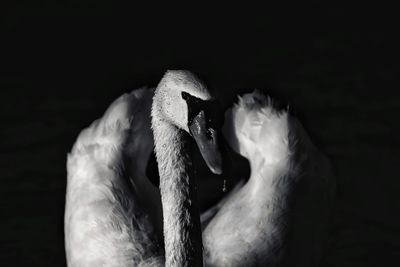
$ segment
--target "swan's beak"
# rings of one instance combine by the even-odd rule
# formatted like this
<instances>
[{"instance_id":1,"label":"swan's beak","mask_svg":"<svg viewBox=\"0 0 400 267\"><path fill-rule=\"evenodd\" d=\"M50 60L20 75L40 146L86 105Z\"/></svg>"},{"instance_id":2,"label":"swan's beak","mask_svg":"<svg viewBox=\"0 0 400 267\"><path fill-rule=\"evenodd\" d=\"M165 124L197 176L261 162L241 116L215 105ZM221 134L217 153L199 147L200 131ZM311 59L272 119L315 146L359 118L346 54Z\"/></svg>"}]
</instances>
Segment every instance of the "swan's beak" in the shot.
<instances>
[{"instance_id":1,"label":"swan's beak","mask_svg":"<svg viewBox=\"0 0 400 267\"><path fill-rule=\"evenodd\" d=\"M206 123L206 119L203 111L202 111L195 117L194 117L189 126L189 130L197 145L201 154L210 170L215 174L222 175L222 157L220 149L219 140L219 134L218 130L212 127Z\"/></svg>"}]
</instances>

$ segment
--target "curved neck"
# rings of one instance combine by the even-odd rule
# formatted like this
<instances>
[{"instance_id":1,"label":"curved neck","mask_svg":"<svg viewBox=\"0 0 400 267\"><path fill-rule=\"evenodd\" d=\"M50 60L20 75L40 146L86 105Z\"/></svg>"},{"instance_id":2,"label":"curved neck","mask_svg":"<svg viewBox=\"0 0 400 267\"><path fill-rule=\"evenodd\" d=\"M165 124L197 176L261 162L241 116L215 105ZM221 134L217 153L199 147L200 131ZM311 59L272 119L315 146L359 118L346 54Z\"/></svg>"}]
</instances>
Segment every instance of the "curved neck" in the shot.
<instances>
[{"instance_id":1,"label":"curved neck","mask_svg":"<svg viewBox=\"0 0 400 267\"><path fill-rule=\"evenodd\" d=\"M160 190L162 202L164 226L164 238L165 246L166 266L203 266L202 257L202 245L201 228L199 214L196 197L196 188L191 159L189 153L189 138L185 132L154 115L152 119L152 124L154 135L155 149L160 177Z\"/></svg>"}]
</instances>

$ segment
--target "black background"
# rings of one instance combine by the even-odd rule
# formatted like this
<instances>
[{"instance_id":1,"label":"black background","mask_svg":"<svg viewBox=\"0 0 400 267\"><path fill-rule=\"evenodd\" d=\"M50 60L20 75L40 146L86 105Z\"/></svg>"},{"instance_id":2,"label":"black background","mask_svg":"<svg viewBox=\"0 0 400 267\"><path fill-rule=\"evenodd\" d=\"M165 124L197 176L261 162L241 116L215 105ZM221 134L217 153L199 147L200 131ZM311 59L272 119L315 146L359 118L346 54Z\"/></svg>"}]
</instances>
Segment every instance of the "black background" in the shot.
<instances>
[{"instance_id":1,"label":"black background","mask_svg":"<svg viewBox=\"0 0 400 267\"><path fill-rule=\"evenodd\" d=\"M80 130L100 116L114 99L123 93L144 85L155 86L166 69L190 69L201 75L223 97L225 105L232 101L236 92L246 89L258 88L291 103L314 141L332 160L338 183L338 194L333 225L331 245L323 266L386 266L400 257L400 219L398 205L399 178L396 172L400 163L398 132L399 100L396 93L399 89L395 79L399 74L398 62L395 56L398 47L394 42L398 33L395 28L395 13L373 7L367 10L362 6L341 8L330 6L288 6L284 7L260 6L208 6L198 3L190 7L187 3L180 7L162 6L156 3L126 7L121 11L111 4L82 2L76 6L70 2L65 4L15 4L1 9L0 130L1 205L0 266L65 266L63 244L63 215L66 174L65 168L66 156Z\"/></svg>"}]
</instances>

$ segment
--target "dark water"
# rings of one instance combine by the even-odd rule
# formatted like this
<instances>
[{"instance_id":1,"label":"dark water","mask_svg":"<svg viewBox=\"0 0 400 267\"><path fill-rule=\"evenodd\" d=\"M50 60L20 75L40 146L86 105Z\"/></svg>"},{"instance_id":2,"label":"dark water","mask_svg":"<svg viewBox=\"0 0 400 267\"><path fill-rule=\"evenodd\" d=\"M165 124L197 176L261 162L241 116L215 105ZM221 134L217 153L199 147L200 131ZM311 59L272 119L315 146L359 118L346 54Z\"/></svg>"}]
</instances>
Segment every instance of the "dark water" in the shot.
<instances>
[{"instance_id":1,"label":"dark water","mask_svg":"<svg viewBox=\"0 0 400 267\"><path fill-rule=\"evenodd\" d=\"M326 10L315 19L299 14L295 18L286 12L273 15L250 13L242 9L236 14L227 14L231 20L221 19L221 13L186 14L170 15L156 12L152 9L133 8L121 15L114 15L108 5L83 5L78 8L59 5L41 7L29 6L16 6L6 9L2 21L2 55L0 92L1 106L0 151L1 187L1 221L0 266L65 266L63 246L63 214L66 177L65 167L66 155L80 130L102 115L107 106L120 94L144 85L156 85L165 69L184 68L196 71L223 97L225 105L232 102L235 93L247 88L258 88L291 104L317 145L331 158L338 181L338 193L332 233L332 243L323 266L386 266L400 257L399 180L397 170L400 165L400 144L398 139L400 106L395 79L399 76L398 62L394 58L396 48L389 28L392 23L390 15L385 13L378 26L371 18L360 21L349 14L333 9ZM284 14L291 16L291 21L284 18Z\"/></svg>"}]
</instances>

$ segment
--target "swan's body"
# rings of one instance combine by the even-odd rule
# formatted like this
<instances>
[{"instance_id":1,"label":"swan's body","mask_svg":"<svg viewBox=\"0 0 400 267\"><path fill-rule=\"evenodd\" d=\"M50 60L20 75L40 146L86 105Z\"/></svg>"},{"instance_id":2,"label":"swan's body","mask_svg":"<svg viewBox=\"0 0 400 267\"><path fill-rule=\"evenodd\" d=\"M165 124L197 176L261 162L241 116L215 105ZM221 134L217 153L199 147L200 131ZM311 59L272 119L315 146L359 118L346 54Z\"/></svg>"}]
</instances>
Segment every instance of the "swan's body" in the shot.
<instances>
[{"instance_id":1,"label":"swan's body","mask_svg":"<svg viewBox=\"0 0 400 267\"><path fill-rule=\"evenodd\" d=\"M218 211L212 219L203 233L204 245L207 257L205 261L215 266L275 266L284 263L288 266L316 266L321 256L321 251L326 240L327 227L332 195L335 186L330 171L329 164L323 155L318 152L297 120L289 115L286 110L280 111L275 108L272 100L256 92L241 97L238 104L228 111L224 129L224 135L234 150L249 160L251 171L249 181L238 185L217 207Z\"/></svg>"},{"instance_id":2,"label":"swan's body","mask_svg":"<svg viewBox=\"0 0 400 267\"><path fill-rule=\"evenodd\" d=\"M156 240L160 235L162 221L160 197L158 190L145 178L145 165L152 149L153 142L150 127L151 91L146 91L142 89L120 98L114 102L103 117L81 133L70 154L67 161L68 177L65 219L65 230L66 252L68 266L158 266L162 266L163 258L162 247L158 245L163 240ZM124 164L122 159L129 154L126 160L129 164ZM132 178L133 186L131 186L127 172Z\"/></svg>"},{"instance_id":3,"label":"swan's body","mask_svg":"<svg viewBox=\"0 0 400 267\"><path fill-rule=\"evenodd\" d=\"M236 106L227 112L224 128L224 135L233 149L250 161L251 175L248 181L239 183L226 197L202 215L203 229L199 225L198 210L194 195L190 156L185 150L187 134L187 110L179 110L183 103L177 104L178 98L170 96L164 85L175 86L177 81L163 80L157 89L145 89L137 90L115 101L101 119L82 132L68 157L68 181L65 220L66 248L68 266L183 266L201 265L201 243L204 247L204 262L206 266L274 266L283 263L299 266L314 266L317 262L323 242L330 201L332 182L326 161L314 147L300 124L285 111L277 111L267 98L257 93L245 95ZM160 190L151 184L145 174L146 165L154 144L160 175ZM190 83L194 83L195 90L188 90L192 95L207 101L211 97L203 86L189 77ZM188 86L188 76L184 75L179 86Z\"/></svg>"}]
</instances>

